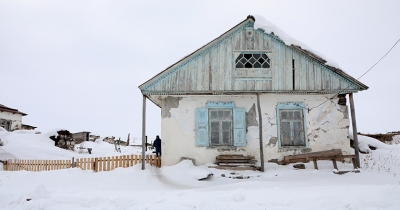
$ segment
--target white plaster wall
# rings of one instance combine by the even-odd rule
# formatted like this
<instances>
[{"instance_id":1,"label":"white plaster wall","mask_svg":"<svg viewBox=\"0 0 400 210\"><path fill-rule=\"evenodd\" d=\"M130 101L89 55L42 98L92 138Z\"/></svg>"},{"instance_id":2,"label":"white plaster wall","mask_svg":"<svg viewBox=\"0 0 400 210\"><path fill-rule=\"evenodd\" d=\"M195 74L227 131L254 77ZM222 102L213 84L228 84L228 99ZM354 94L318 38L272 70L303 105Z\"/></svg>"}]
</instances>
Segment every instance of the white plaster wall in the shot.
<instances>
[{"instance_id":1,"label":"white plaster wall","mask_svg":"<svg viewBox=\"0 0 400 210\"><path fill-rule=\"evenodd\" d=\"M12 120L11 129L13 130L17 128L19 129L21 128L22 120L22 115L20 114L14 114L10 112L0 111L0 119Z\"/></svg>"},{"instance_id":2,"label":"white plaster wall","mask_svg":"<svg viewBox=\"0 0 400 210\"><path fill-rule=\"evenodd\" d=\"M265 94L260 96L260 102L262 115L264 160L277 159L281 159L286 155L298 154L306 152L313 152L334 149L341 149L346 154L350 154L350 144L348 136L349 121L347 111L347 107L338 105L338 98L330 99L333 95L294 95L272 94ZM247 145L244 147L237 147L236 150L223 151L216 148L198 147L195 146L196 133L195 126L195 108L204 108L208 101L214 101L235 102L237 108L245 108L247 112L257 102L256 96L245 95L247 96L175 96L181 97L178 108L169 108L170 116L162 118L161 138L163 139L162 144L162 165L172 165L178 163L181 157L185 157L194 158L197 165L214 162L217 155L222 154L235 154L240 153L246 155L253 155L260 162L259 135L258 126L250 126L246 135ZM278 138L276 112L276 106L278 102L304 102L307 108L313 108L309 112L305 112L308 142L309 150L299 149L292 149L278 148ZM169 109L161 109L165 112ZM160 96L164 98L167 96Z\"/></svg>"}]
</instances>

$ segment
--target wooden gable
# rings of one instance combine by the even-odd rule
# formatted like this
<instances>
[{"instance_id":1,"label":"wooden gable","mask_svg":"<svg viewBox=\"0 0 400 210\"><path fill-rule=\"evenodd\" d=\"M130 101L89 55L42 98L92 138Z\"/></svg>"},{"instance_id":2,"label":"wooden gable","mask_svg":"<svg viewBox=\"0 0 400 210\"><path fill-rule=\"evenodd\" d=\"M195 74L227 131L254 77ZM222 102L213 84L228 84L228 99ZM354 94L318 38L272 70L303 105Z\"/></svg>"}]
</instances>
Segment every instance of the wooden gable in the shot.
<instances>
[{"instance_id":1,"label":"wooden gable","mask_svg":"<svg viewBox=\"0 0 400 210\"><path fill-rule=\"evenodd\" d=\"M248 18L214 40L166 69L138 87L144 95L188 95L211 94L235 94L258 93L315 93L319 94L334 93L349 93L368 89L368 87L339 69L326 65L324 60L310 52L294 45L288 46L278 37L273 34L267 34L261 29L254 30L254 17L248 15ZM267 68L236 68L236 58L242 54L264 54L268 56L270 64Z\"/></svg>"}]
</instances>

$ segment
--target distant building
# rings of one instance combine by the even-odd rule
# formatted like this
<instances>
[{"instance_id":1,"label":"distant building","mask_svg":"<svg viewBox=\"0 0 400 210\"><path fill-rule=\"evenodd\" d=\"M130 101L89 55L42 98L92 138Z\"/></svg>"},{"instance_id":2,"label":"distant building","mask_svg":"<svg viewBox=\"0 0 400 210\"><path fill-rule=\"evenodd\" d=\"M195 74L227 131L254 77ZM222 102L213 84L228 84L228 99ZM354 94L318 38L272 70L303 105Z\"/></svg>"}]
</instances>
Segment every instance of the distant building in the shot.
<instances>
[{"instance_id":1,"label":"distant building","mask_svg":"<svg viewBox=\"0 0 400 210\"><path fill-rule=\"evenodd\" d=\"M82 131L84 132L72 133L72 137L75 141L75 144L79 144L85 141L89 141L89 135L91 132L86 131Z\"/></svg>"},{"instance_id":2,"label":"distant building","mask_svg":"<svg viewBox=\"0 0 400 210\"><path fill-rule=\"evenodd\" d=\"M24 124L21 124L21 130L34 130L38 127L36 127Z\"/></svg>"},{"instance_id":3,"label":"distant building","mask_svg":"<svg viewBox=\"0 0 400 210\"><path fill-rule=\"evenodd\" d=\"M22 126L22 116L26 116L28 114L19 111L16 109L4 106L5 105L0 104L0 127L2 127L8 131L18 130L26 128L30 128L27 130L34 130L36 127L31 126L27 125Z\"/></svg>"}]
</instances>

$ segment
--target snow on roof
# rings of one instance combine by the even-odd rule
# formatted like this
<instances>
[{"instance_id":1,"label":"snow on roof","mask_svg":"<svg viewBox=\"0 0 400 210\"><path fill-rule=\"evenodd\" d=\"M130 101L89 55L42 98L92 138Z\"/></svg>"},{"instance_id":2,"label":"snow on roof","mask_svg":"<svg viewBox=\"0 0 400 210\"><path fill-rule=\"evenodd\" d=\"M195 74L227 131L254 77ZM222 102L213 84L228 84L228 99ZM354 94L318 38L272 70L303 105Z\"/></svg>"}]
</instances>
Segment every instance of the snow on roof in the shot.
<instances>
[{"instance_id":1,"label":"snow on roof","mask_svg":"<svg viewBox=\"0 0 400 210\"><path fill-rule=\"evenodd\" d=\"M331 66L335 68L341 69L339 65L334 61L332 60L320 53L303 43L297 40L289 35L274 24L271 22L267 20L262 16L257 14L254 15L255 21L254 28L257 29L262 29L267 33L269 34L273 33L274 35L278 37L288 46L293 45L302 49L310 52L321 58L327 62L324 64Z\"/></svg>"}]
</instances>

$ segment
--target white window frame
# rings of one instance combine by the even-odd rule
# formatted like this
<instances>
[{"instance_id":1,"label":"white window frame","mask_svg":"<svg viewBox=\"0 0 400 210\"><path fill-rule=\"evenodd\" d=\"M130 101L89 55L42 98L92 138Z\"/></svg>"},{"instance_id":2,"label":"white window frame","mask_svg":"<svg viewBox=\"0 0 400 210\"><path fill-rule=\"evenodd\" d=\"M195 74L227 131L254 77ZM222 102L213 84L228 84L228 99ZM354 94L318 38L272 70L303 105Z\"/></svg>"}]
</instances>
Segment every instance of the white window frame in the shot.
<instances>
[{"instance_id":1,"label":"white window frame","mask_svg":"<svg viewBox=\"0 0 400 210\"><path fill-rule=\"evenodd\" d=\"M233 146L233 112L231 108L211 108L208 110L209 114L208 120L209 126L209 132L210 146ZM218 122L219 132L218 139L218 143L215 143L215 141L213 141L213 136L212 134L214 130L212 124ZM212 116L212 112L217 112L218 116L218 112L222 112L224 116L225 111L229 111L230 115L229 119L228 119L224 117L216 117L219 119L213 119ZM229 141L228 143L224 143L223 135L223 133L228 131L229 132ZM230 123L230 127L229 131L223 129L223 125L225 121Z\"/></svg>"}]
</instances>

